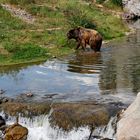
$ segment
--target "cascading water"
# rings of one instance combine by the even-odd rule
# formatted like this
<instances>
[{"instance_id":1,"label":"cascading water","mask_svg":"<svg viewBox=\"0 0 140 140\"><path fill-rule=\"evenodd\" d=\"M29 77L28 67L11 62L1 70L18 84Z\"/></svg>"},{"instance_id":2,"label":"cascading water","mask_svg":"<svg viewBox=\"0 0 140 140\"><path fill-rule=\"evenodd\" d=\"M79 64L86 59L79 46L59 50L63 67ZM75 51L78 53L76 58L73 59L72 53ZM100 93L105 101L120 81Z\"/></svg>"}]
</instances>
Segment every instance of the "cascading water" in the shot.
<instances>
[{"instance_id":1,"label":"cascading water","mask_svg":"<svg viewBox=\"0 0 140 140\"><path fill-rule=\"evenodd\" d=\"M116 115L115 117L111 117L111 118L107 125L103 127L99 127L95 129L92 135L95 136L101 137L104 138L108 138L114 140L116 140L115 136L116 138L116 131L117 121L118 119Z\"/></svg>"},{"instance_id":2,"label":"cascading water","mask_svg":"<svg viewBox=\"0 0 140 140\"><path fill-rule=\"evenodd\" d=\"M27 140L89 140L89 136L91 132L90 131L89 127L82 127L77 129L75 128L72 130L68 132L63 131L63 130L58 128L58 127L53 128L50 123L49 120L49 118L52 112L52 109L49 115L43 115L37 116L31 119L32 118L27 118L19 116L19 123L24 126L28 128L29 131L28 138ZM112 117L109 122L107 126L97 128L93 131L92 136L90 140L100 140L101 136L103 138L107 138L115 140L115 132L113 123L116 122L116 117ZM13 117L9 116L7 120L7 124L13 124L15 121L16 123L16 117ZM6 114L2 113L0 115L4 117L6 116L4 115ZM98 136L98 139L97 137L95 138L94 136Z\"/></svg>"},{"instance_id":3,"label":"cascading water","mask_svg":"<svg viewBox=\"0 0 140 140\"><path fill-rule=\"evenodd\" d=\"M78 129L74 129L69 132L65 132L60 129L57 127L55 128L51 127L50 123L49 122L49 116L51 115L43 115L32 118L33 119L22 117L20 115L19 119L19 123L24 126L28 128L29 132L28 136L28 140L84 140L85 137L89 136L90 131L89 131L88 127L83 127ZM15 122L16 118L14 117L8 117L7 124L13 124ZM2 115L3 116L5 116L3 112Z\"/></svg>"}]
</instances>

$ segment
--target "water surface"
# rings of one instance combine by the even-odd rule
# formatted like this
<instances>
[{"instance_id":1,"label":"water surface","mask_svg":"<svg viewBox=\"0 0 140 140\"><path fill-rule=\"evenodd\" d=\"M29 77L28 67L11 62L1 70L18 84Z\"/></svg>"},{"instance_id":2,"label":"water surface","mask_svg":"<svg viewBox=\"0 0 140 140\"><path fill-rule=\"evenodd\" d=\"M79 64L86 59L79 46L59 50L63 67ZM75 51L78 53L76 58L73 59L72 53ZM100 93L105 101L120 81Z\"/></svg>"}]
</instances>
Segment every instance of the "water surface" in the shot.
<instances>
[{"instance_id":1,"label":"water surface","mask_svg":"<svg viewBox=\"0 0 140 140\"><path fill-rule=\"evenodd\" d=\"M55 94L57 95L53 97L56 100L65 101L98 100L103 101L110 100L115 100L125 102L127 103L132 101L140 89L140 64L140 31L138 30L134 34L116 41L111 42L107 44L103 45L101 52L97 54L88 51L84 52L80 51L73 54L62 60L55 59L44 63L31 65L20 65L5 67L0 67L0 88L6 90L6 96L15 97L23 93L32 92L36 95L36 99L40 99L42 100L48 97L48 95Z\"/></svg>"}]
</instances>

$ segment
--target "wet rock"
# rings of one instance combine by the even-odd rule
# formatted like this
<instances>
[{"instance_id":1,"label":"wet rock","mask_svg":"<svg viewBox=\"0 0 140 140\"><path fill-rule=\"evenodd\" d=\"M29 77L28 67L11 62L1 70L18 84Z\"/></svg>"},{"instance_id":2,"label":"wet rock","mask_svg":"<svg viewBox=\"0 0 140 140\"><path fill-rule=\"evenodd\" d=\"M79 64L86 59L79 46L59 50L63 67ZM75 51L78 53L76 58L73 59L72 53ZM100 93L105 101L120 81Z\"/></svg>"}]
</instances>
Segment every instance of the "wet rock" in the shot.
<instances>
[{"instance_id":1,"label":"wet rock","mask_svg":"<svg viewBox=\"0 0 140 140\"><path fill-rule=\"evenodd\" d=\"M140 132L139 134L140 130L140 94L139 92L135 100L126 110L122 115L121 113L121 118L117 125L117 140L139 140L140 138Z\"/></svg>"},{"instance_id":2,"label":"wet rock","mask_svg":"<svg viewBox=\"0 0 140 140\"><path fill-rule=\"evenodd\" d=\"M57 95L59 94L47 94L46 93L45 98L52 98ZM44 98L44 97L43 96L43 98Z\"/></svg>"},{"instance_id":3,"label":"wet rock","mask_svg":"<svg viewBox=\"0 0 140 140\"><path fill-rule=\"evenodd\" d=\"M4 97L2 101L4 103L8 102L10 100L8 98Z\"/></svg>"},{"instance_id":4,"label":"wet rock","mask_svg":"<svg viewBox=\"0 0 140 140\"><path fill-rule=\"evenodd\" d=\"M27 97L33 97L34 96L33 93L30 92L25 94Z\"/></svg>"},{"instance_id":5,"label":"wet rock","mask_svg":"<svg viewBox=\"0 0 140 140\"><path fill-rule=\"evenodd\" d=\"M12 125L7 128L6 131L5 135L4 140L26 140L27 138L28 133L28 129L25 127L24 127L21 125L17 123L16 123Z\"/></svg>"},{"instance_id":6,"label":"wet rock","mask_svg":"<svg viewBox=\"0 0 140 140\"><path fill-rule=\"evenodd\" d=\"M9 101L9 99L5 97L1 97L0 100L0 104L5 103Z\"/></svg>"},{"instance_id":7,"label":"wet rock","mask_svg":"<svg viewBox=\"0 0 140 140\"><path fill-rule=\"evenodd\" d=\"M70 130L75 127L86 126L90 126L92 125L97 127L102 125L106 125L108 123L109 119L109 114L105 108L103 106L94 104L95 103L89 103L82 102L78 103L62 103L56 104L52 106L53 110L53 112L50 118L50 120L51 124L55 126L56 125L65 130Z\"/></svg>"},{"instance_id":8,"label":"wet rock","mask_svg":"<svg viewBox=\"0 0 140 140\"><path fill-rule=\"evenodd\" d=\"M4 134L6 129L10 126L7 125L4 125L0 127L0 130L2 134Z\"/></svg>"},{"instance_id":9,"label":"wet rock","mask_svg":"<svg viewBox=\"0 0 140 140\"><path fill-rule=\"evenodd\" d=\"M124 9L128 14L129 12L128 17L131 18L135 18L133 17L137 18L140 17L140 0L122 0L123 5Z\"/></svg>"},{"instance_id":10,"label":"wet rock","mask_svg":"<svg viewBox=\"0 0 140 140\"><path fill-rule=\"evenodd\" d=\"M16 116L17 114L18 113L19 113L26 117L34 116L43 114L47 114L50 110L50 104L48 103L24 103L16 101L12 101L14 102L8 102L0 105L1 112L2 111L3 111L7 114L12 116Z\"/></svg>"},{"instance_id":11,"label":"wet rock","mask_svg":"<svg viewBox=\"0 0 140 140\"><path fill-rule=\"evenodd\" d=\"M36 95L31 92L25 92L27 93L22 93L16 97L16 101L17 100L20 102L24 102L29 101L29 102L33 100L33 96L34 98L35 96Z\"/></svg>"},{"instance_id":12,"label":"wet rock","mask_svg":"<svg viewBox=\"0 0 140 140\"><path fill-rule=\"evenodd\" d=\"M20 98L33 97L35 95L31 92L28 92L20 94L19 98L20 96Z\"/></svg>"},{"instance_id":13,"label":"wet rock","mask_svg":"<svg viewBox=\"0 0 140 140\"><path fill-rule=\"evenodd\" d=\"M4 94L6 91L2 89L0 89L0 94Z\"/></svg>"},{"instance_id":14,"label":"wet rock","mask_svg":"<svg viewBox=\"0 0 140 140\"><path fill-rule=\"evenodd\" d=\"M1 115L0 117L0 127L4 126L5 124L6 126L6 123L3 117Z\"/></svg>"}]
</instances>

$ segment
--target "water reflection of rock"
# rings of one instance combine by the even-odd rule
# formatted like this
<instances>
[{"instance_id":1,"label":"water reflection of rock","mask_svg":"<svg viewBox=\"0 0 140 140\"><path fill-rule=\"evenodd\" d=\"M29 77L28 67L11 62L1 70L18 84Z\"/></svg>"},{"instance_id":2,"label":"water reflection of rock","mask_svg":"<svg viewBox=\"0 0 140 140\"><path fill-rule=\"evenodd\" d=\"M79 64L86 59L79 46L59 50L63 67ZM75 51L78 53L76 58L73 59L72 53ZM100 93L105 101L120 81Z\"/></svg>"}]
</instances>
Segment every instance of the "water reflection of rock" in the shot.
<instances>
[{"instance_id":1,"label":"water reflection of rock","mask_svg":"<svg viewBox=\"0 0 140 140\"><path fill-rule=\"evenodd\" d=\"M100 77L99 85L101 90L102 90L102 94L109 94L107 93L115 94L116 92L117 85L116 81L117 75L116 69L117 71L116 67L117 66L113 64L115 64L114 60L115 61L114 59L111 60L106 62L106 67L105 67L101 70Z\"/></svg>"},{"instance_id":2,"label":"water reflection of rock","mask_svg":"<svg viewBox=\"0 0 140 140\"><path fill-rule=\"evenodd\" d=\"M99 67L101 63L102 65L101 54L102 53L86 52L77 52L75 56L72 60L69 61L68 66L68 71L73 72L88 74L93 73L99 73Z\"/></svg>"},{"instance_id":3,"label":"water reflection of rock","mask_svg":"<svg viewBox=\"0 0 140 140\"><path fill-rule=\"evenodd\" d=\"M119 93L123 91L123 92L130 93L136 93L138 92L140 88L139 84L140 80L140 64L139 66L140 58L140 47L139 49L140 43L140 31L136 31L136 33L127 37L128 38L123 39L123 41L112 44L111 44L113 48L111 51L108 51L110 58L108 59L105 57L108 56L104 53L102 54L103 64L106 66L101 69L99 86L102 91L102 93ZM131 90L130 88L131 86Z\"/></svg>"}]
</instances>

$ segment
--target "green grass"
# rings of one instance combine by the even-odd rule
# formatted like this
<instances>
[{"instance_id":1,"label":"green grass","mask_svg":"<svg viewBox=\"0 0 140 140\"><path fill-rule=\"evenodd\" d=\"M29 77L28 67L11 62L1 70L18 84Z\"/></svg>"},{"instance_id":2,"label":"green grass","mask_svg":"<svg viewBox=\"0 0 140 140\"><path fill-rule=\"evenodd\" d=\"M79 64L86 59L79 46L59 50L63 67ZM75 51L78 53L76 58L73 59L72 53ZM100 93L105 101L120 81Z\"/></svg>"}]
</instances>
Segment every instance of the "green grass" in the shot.
<instances>
[{"instance_id":1,"label":"green grass","mask_svg":"<svg viewBox=\"0 0 140 140\"><path fill-rule=\"evenodd\" d=\"M110 0L102 4L104 5L104 6L110 9L116 10L117 11L121 11L123 9L122 6L122 0Z\"/></svg>"},{"instance_id":2,"label":"green grass","mask_svg":"<svg viewBox=\"0 0 140 140\"><path fill-rule=\"evenodd\" d=\"M49 58L53 56L61 57L68 54L73 52L76 44L75 41L68 42L66 37L66 33L72 28L77 26L81 26L89 28L93 28L99 31L103 36L104 40L109 40L115 38L122 37L128 29L123 23L120 18L116 17L106 10L102 11L98 8L93 5L89 5L85 4L78 0L0 0L0 3L8 3L16 5L24 9L34 16L36 20L34 24L29 24L23 21L17 17L13 17L9 12L5 10L0 6L0 49L5 49L6 54L0 54L0 65L4 63L5 64L27 62L44 60ZM112 9L112 2L109 2L105 5L107 9ZM116 11L122 9L117 5L115 8Z\"/></svg>"}]
</instances>

